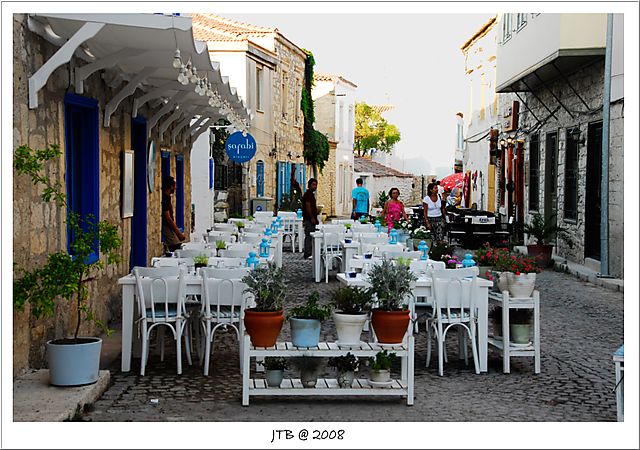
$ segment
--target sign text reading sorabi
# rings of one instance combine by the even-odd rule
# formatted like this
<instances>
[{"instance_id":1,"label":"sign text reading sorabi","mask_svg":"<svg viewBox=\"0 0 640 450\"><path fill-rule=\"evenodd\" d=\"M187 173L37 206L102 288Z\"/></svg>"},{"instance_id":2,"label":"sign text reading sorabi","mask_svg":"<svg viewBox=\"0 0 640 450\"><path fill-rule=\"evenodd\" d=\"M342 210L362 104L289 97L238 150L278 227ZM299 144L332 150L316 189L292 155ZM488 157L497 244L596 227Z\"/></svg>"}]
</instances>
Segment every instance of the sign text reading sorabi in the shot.
<instances>
[{"instance_id":1,"label":"sign text reading sorabi","mask_svg":"<svg viewBox=\"0 0 640 450\"><path fill-rule=\"evenodd\" d=\"M228 156L232 161L242 163L250 161L254 156L257 148L255 139L248 133L244 137L242 133L238 131L230 135L225 142L225 149Z\"/></svg>"}]
</instances>

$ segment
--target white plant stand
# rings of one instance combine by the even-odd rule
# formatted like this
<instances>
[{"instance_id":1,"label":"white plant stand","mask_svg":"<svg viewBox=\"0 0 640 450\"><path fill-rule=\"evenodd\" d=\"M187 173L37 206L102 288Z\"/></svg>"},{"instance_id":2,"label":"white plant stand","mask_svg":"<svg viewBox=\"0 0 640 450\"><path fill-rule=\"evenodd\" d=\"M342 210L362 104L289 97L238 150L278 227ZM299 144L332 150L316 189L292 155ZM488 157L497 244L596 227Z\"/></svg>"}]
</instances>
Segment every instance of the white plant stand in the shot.
<instances>
[{"instance_id":1,"label":"white plant stand","mask_svg":"<svg viewBox=\"0 0 640 450\"><path fill-rule=\"evenodd\" d=\"M523 356L534 357L534 373L540 373L540 318L539 291L534 290L531 297L522 298L510 297L509 292L504 290L502 293L489 292L488 297L489 302L498 302L502 307L502 340L492 336L488 338L488 343L501 351L503 358L503 373L510 373L510 357ZM527 345L521 345L510 342L509 309L533 309L534 316L533 320L534 322L533 341ZM504 344L509 342L509 346Z\"/></svg>"},{"instance_id":2,"label":"white plant stand","mask_svg":"<svg viewBox=\"0 0 640 450\"><path fill-rule=\"evenodd\" d=\"M294 347L291 342L278 342L274 347L264 348L251 346L249 335L244 335L244 343L243 386L242 405L248 407L250 396L364 396L397 396L406 397L408 406L414 404L414 338L411 334L405 339L405 343L393 346L362 342L360 346L349 348L342 348L333 342L320 342L317 347ZM340 388L336 379L318 378L315 388L304 388L300 380L296 378L285 378L279 388L269 387L264 379L250 379L250 361L252 357L259 359L266 357L335 357L344 355L350 352L357 357L372 357L384 349L396 353L397 357L401 358L401 379L396 379L387 387L372 387L366 379L355 379L351 388Z\"/></svg>"},{"instance_id":3,"label":"white plant stand","mask_svg":"<svg viewBox=\"0 0 640 450\"><path fill-rule=\"evenodd\" d=\"M617 417L618 422L624 422L624 350L624 346L621 346L613 355L613 360L615 364L615 368L616 384L615 389L616 395Z\"/></svg>"}]
</instances>

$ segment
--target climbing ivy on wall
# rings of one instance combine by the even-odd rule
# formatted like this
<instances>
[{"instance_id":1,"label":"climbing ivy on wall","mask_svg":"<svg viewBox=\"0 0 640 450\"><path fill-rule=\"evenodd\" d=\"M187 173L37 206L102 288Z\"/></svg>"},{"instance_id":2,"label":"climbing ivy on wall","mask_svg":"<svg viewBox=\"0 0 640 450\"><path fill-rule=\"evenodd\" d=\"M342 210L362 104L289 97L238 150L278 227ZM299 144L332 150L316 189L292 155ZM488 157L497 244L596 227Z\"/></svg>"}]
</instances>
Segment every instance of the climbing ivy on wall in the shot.
<instances>
[{"instance_id":1,"label":"climbing ivy on wall","mask_svg":"<svg viewBox=\"0 0 640 450\"><path fill-rule=\"evenodd\" d=\"M312 166L313 174L316 179L318 169L322 171L326 162L329 158L329 144L327 138L321 133L313 128L313 124L315 120L313 100L312 98L313 76L315 61L313 55L310 51L303 49L307 55L305 63L305 80L301 98L301 107L304 119L304 150L303 155L306 163Z\"/></svg>"}]
</instances>

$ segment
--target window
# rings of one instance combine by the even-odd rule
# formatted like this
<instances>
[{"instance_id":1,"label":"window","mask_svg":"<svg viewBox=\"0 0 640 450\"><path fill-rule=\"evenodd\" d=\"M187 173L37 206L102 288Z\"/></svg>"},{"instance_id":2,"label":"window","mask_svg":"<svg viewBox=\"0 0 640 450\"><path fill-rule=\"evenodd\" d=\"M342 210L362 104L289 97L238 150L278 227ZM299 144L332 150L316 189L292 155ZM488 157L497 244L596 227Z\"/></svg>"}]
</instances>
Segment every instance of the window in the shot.
<instances>
[{"instance_id":1,"label":"window","mask_svg":"<svg viewBox=\"0 0 640 450\"><path fill-rule=\"evenodd\" d=\"M458 123L457 126L457 148L459 149L463 149L464 147L463 131L463 127L462 124Z\"/></svg>"},{"instance_id":2,"label":"window","mask_svg":"<svg viewBox=\"0 0 640 450\"><path fill-rule=\"evenodd\" d=\"M539 211L539 175L540 151L539 134L532 135L530 140L529 171L529 210L534 211Z\"/></svg>"},{"instance_id":3,"label":"window","mask_svg":"<svg viewBox=\"0 0 640 450\"><path fill-rule=\"evenodd\" d=\"M288 95L287 76L286 72L282 72L281 93L281 102L282 118L286 120L287 114L287 103Z\"/></svg>"},{"instance_id":4,"label":"window","mask_svg":"<svg viewBox=\"0 0 640 450\"><path fill-rule=\"evenodd\" d=\"M98 104L96 100L83 97L73 94L67 94L64 101L65 111L66 170L67 196L68 212L78 213L83 219L91 214L99 222L99 180L100 176L99 167L99 139ZM99 250L97 242L87 262L91 263L98 260ZM68 238L68 250L70 253L70 244L75 237L71 234Z\"/></svg>"},{"instance_id":5,"label":"window","mask_svg":"<svg viewBox=\"0 0 640 450\"><path fill-rule=\"evenodd\" d=\"M184 232L184 160L182 155L176 155L176 189L175 193L176 203L176 224L181 231Z\"/></svg>"},{"instance_id":6,"label":"window","mask_svg":"<svg viewBox=\"0 0 640 450\"><path fill-rule=\"evenodd\" d=\"M259 160L256 164L256 192L258 197L264 197L264 162Z\"/></svg>"},{"instance_id":7,"label":"window","mask_svg":"<svg viewBox=\"0 0 640 450\"><path fill-rule=\"evenodd\" d=\"M212 157L210 157L209 160L209 188L210 190L214 188L214 161Z\"/></svg>"},{"instance_id":8,"label":"window","mask_svg":"<svg viewBox=\"0 0 640 450\"><path fill-rule=\"evenodd\" d=\"M522 29L527 23L527 14L525 13L518 13L516 19L516 30L518 31Z\"/></svg>"},{"instance_id":9,"label":"window","mask_svg":"<svg viewBox=\"0 0 640 450\"><path fill-rule=\"evenodd\" d=\"M502 38L502 42L503 44L507 42L511 37L512 29L512 21L511 14L506 12L503 16Z\"/></svg>"},{"instance_id":10,"label":"window","mask_svg":"<svg viewBox=\"0 0 640 450\"><path fill-rule=\"evenodd\" d=\"M344 129L343 125L344 121L344 107L343 102L340 102L339 107L338 122L337 135L336 137L338 142L343 142L344 140L343 135Z\"/></svg>"},{"instance_id":11,"label":"window","mask_svg":"<svg viewBox=\"0 0 640 450\"><path fill-rule=\"evenodd\" d=\"M300 119L301 101L300 96L301 91L301 87L300 80L296 80L295 89L296 89L295 96L294 113L295 111L295 122L296 126L298 124Z\"/></svg>"},{"instance_id":12,"label":"window","mask_svg":"<svg viewBox=\"0 0 640 450\"><path fill-rule=\"evenodd\" d=\"M161 154L161 172L163 180L166 177L170 176L171 172L170 152L166 151L162 151Z\"/></svg>"},{"instance_id":13,"label":"window","mask_svg":"<svg viewBox=\"0 0 640 450\"><path fill-rule=\"evenodd\" d=\"M354 143L354 109L353 105L349 105L349 124L348 128L349 132L348 141L349 145Z\"/></svg>"},{"instance_id":14,"label":"window","mask_svg":"<svg viewBox=\"0 0 640 450\"><path fill-rule=\"evenodd\" d=\"M256 110L262 110L262 83L263 71L262 67L256 67Z\"/></svg>"},{"instance_id":15,"label":"window","mask_svg":"<svg viewBox=\"0 0 640 450\"><path fill-rule=\"evenodd\" d=\"M228 186L228 179L227 175L228 173L227 166L223 164L216 164L214 168L214 188L217 190L226 190Z\"/></svg>"},{"instance_id":16,"label":"window","mask_svg":"<svg viewBox=\"0 0 640 450\"><path fill-rule=\"evenodd\" d=\"M566 133L565 168L564 211L564 219L577 220L577 188L578 166L578 135L571 134L568 129Z\"/></svg>"}]
</instances>

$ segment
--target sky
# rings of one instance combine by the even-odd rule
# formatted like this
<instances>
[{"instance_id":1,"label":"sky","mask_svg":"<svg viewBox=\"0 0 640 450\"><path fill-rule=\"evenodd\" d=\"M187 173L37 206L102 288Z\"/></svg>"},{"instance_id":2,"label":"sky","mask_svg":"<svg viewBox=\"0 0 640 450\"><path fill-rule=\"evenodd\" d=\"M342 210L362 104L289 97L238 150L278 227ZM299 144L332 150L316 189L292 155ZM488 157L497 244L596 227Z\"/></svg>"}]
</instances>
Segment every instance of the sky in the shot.
<instances>
[{"instance_id":1,"label":"sky","mask_svg":"<svg viewBox=\"0 0 640 450\"><path fill-rule=\"evenodd\" d=\"M435 174L441 177L453 172L453 167L457 112L467 112L469 90L464 71L464 58L460 46L479 29L494 13L489 11L485 14L237 14L221 13L222 17L267 27L277 27L282 34L297 45L313 52L316 62L315 71L340 75L357 84L356 99L371 104L393 104L396 108L384 116L399 128L402 137L395 150L400 160L398 168L406 172L418 174Z\"/></svg>"}]
</instances>

